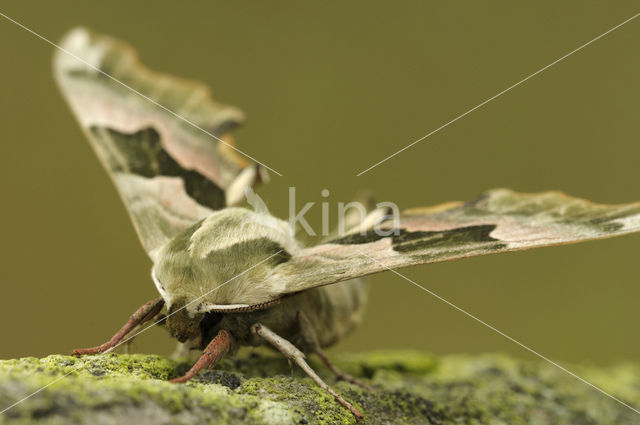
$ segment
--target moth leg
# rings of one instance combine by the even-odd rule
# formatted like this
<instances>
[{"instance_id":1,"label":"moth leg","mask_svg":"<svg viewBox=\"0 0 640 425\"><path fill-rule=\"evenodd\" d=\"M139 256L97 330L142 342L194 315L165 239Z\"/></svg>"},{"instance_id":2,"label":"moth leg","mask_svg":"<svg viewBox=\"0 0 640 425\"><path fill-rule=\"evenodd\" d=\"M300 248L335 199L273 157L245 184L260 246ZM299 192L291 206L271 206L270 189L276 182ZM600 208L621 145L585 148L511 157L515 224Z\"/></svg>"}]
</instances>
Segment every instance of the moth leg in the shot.
<instances>
[{"instance_id":1,"label":"moth leg","mask_svg":"<svg viewBox=\"0 0 640 425\"><path fill-rule=\"evenodd\" d=\"M163 326L165 323L166 315L163 313L158 313L155 317L147 319L144 321L136 325L133 329L129 331L129 335L130 334L136 335L144 329L144 324L150 321L159 326ZM131 350L134 345L134 338L131 338L122 344L124 353L129 354Z\"/></svg>"},{"instance_id":2,"label":"moth leg","mask_svg":"<svg viewBox=\"0 0 640 425\"><path fill-rule=\"evenodd\" d=\"M346 408L358 419L362 418L362 413L325 383L307 363L305 360L305 355L296 347L290 342L276 334L264 325L257 323L251 327L252 332L261 337L268 342L288 359L296 364L320 387L326 391L336 399L342 406Z\"/></svg>"},{"instance_id":3,"label":"moth leg","mask_svg":"<svg viewBox=\"0 0 640 425\"><path fill-rule=\"evenodd\" d=\"M298 312L298 317L301 333L306 343L310 346L312 350L321 360L330 371L336 376L338 380L343 380L359 386L368 391L374 392L373 388L364 382L342 371L338 368L329 360L319 343L315 332L304 312Z\"/></svg>"},{"instance_id":4,"label":"moth leg","mask_svg":"<svg viewBox=\"0 0 640 425\"><path fill-rule=\"evenodd\" d=\"M220 330L214 339L208 344L199 360L195 363L187 373L181 377L170 380L173 383L183 383L191 379L200 371L205 368L214 366L229 350L231 336L226 330Z\"/></svg>"},{"instance_id":5,"label":"moth leg","mask_svg":"<svg viewBox=\"0 0 640 425\"><path fill-rule=\"evenodd\" d=\"M107 342L101 345L95 347L79 349L75 349L72 354L75 356L102 353L117 346L135 327L152 319L158 314L164 305L164 301L161 297L147 302L136 311L122 328Z\"/></svg>"}]
</instances>

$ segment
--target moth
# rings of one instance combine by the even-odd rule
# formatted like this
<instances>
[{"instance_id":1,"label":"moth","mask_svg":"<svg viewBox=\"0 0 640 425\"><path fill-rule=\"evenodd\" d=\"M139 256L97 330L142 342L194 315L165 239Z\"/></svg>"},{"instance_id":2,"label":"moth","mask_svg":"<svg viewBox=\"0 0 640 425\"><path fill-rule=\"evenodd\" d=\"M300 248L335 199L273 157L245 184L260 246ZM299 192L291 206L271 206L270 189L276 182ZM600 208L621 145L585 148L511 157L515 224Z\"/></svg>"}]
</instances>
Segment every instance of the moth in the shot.
<instances>
[{"instance_id":1,"label":"moth","mask_svg":"<svg viewBox=\"0 0 640 425\"><path fill-rule=\"evenodd\" d=\"M339 341L360 322L366 301L366 284L361 277L384 270L475 256L610 237L640 231L640 203L604 206L556 192L524 194L505 189L491 190L468 202L453 202L432 207L414 208L393 216L374 208L364 220L356 220L346 232L312 246L304 246L294 237L288 223L270 215L266 208L249 209L236 206L247 195L255 198L251 189L268 178L265 169L244 159L232 149L231 130L245 120L241 110L215 102L203 85L150 71L141 64L132 48L114 39L78 27L66 35L55 55L54 70L57 82L95 152L115 184L146 252L153 262L151 277L161 297L145 303L108 342L96 347L74 350L75 355L102 353L115 347L137 326L162 317L167 330L188 349L203 349L201 357L186 374L171 381L183 383L241 346L270 345L304 370L315 382L359 418L363 414L326 384L308 365L304 356L312 353L318 356L337 377L368 388L366 384L340 371L329 360L322 349Z\"/></svg>"}]
</instances>

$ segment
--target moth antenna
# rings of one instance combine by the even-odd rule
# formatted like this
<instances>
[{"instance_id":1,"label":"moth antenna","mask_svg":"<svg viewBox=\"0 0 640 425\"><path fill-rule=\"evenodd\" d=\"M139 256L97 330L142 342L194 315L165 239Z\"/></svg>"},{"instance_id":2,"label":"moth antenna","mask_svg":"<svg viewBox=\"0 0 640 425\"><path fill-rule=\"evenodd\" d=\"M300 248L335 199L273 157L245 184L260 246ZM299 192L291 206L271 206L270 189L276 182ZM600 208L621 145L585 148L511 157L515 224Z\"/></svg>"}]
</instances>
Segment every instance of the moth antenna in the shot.
<instances>
[{"instance_id":1,"label":"moth antenna","mask_svg":"<svg viewBox=\"0 0 640 425\"><path fill-rule=\"evenodd\" d=\"M244 191L247 201L253 208L255 212L263 214L270 214L266 204L259 195L256 194L251 187L245 187Z\"/></svg>"},{"instance_id":2,"label":"moth antenna","mask_svg":"<svg viewBox=\"0 0 640 425\"><path fill-rule=\"evenodd\" d=\"M232 206L237 204L242 201L247 189L251 189L254 184L258 183L263 179L258 168L254 166L248 166L233 180L225 192L226 202L226 206Z\"/></svg>"}]
</instances>

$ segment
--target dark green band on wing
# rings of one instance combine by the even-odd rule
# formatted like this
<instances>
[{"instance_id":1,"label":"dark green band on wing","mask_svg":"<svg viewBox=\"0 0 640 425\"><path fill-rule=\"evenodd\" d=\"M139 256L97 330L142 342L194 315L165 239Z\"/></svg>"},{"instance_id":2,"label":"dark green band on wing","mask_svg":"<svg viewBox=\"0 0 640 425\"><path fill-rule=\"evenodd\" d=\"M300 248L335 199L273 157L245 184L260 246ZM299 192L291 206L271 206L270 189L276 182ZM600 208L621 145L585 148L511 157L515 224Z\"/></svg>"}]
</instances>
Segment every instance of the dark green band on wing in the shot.
<instances>
[{"instance_id":1,"label":"dark green band on wing","mask_svg":"<svg viewBox=\"0 0 640 425\"><path fill-rule=\"evenodd\" d=\"M355 244L353 245L361 244L365 244L375 242L386 237L391 237L387 236L380 235L374 231L370 230L363 234L359 233L352 234L339 238L327 241L326 243L331 244L339 244L346 245ZM399 230L400 233L404 230Z\"/></svg>"},{"instance_id":2,"label":"dark green band on wing","mask_svg":"<svg viewBox=\"0 0 640 425\"><path fill-rule=\"evenodd\" d=\"M491 232L497 227L494 225L476 225L441 231L416 231L410 232L405 229L401 229L392 236L385 236L377 234L375 231L369 231L363 235L359 234L350 235L330 241L327 243L340 244L364 244L373 242L388 237L392 237L392 247L395 251L408 254L428 249L438 249L455 248L467 244L490 244L492 249L497 249L504 246L499 240L490 236Z\"/></svg>"},{"instance_id":3,"label":"dark green band on wing","mask_svg":"<svg viewBox=\"0 0 640 425\"><path fill-rule=\"evenodd\" d=\"M489 235L497 227L494 225L475 225L443 231L417 231L413 232L403 231L397 236L393 236L392 243L393 249L398 252L407 253L428 249L439 248L443 249L459 247L466 244L491 244L491 248L499 248L505 246L498 240Z\"/></svg>"},{"instance_id":4,"label":"dark green band on wing","mask_svg":"<svg viewBox=\"0 0 640 425\"><path fill-rule=\"evenodd\" d=\"M197 171L185 169L169 155L167 151L161 146L159 133L154 128L146 128L130 134L124 133L108 128L94 126L90 128L96 140L101 142L107 151L117 150L108 155L112 171L134 174L144 177L151 178L158 176L179 177L183 180L187 194L201 205L217 210L225 206L225 192L211 181Z\"/></svg>"}]
</instances>

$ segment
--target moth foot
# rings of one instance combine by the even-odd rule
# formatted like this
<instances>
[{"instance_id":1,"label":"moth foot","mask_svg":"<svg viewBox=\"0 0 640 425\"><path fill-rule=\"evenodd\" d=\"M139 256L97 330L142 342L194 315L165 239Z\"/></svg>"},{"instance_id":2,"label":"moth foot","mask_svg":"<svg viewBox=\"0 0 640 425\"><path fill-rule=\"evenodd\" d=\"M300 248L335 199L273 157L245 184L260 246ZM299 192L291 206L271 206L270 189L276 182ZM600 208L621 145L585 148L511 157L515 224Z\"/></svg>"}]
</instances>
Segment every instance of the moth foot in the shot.
<instances>
[{"instance_id":1,"label":"moth foot","mask_svg":"<svg viewBox=\"0 0 640 425\"><path fill-rule=\"evenodd\" d=\"M194 377L199 371L205 368L214 366L229 350L230 342L230 333L224 330L220 330L214 339L208 344L199 360L197 361L185 375L170 380L171 383L183 383L188 381Z\"/></svg>"},{"instance_id":2,"label":"moth foot","mask_svg":"<svg viewBox=\"0 0 640 425\"><path fill-rule=\"evenodd\" d=\"M87 348L78 348L74 349L71 355L75 357L79 357L85 355L101 354L109 350L112 345L108 343L106 343L99 346Z\"/></svg>"},{"instance_id":3,"label":"moth foot","mask_svg":"<svg viewBox=\"0 0 640 425\"><path fill-rule=\"evenodd\" d=\"M326 384L308 364L305 360L305 355L296 347L292 343L276 334L267 327L259 323L255 323L251 328L253 333L261 337L284 355L288 359L294 362L299 367L321 388L330 394L340 404L351 412L358 421L363 417L362 413L354 406Z\"/></svg>"}]
</instances>

